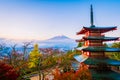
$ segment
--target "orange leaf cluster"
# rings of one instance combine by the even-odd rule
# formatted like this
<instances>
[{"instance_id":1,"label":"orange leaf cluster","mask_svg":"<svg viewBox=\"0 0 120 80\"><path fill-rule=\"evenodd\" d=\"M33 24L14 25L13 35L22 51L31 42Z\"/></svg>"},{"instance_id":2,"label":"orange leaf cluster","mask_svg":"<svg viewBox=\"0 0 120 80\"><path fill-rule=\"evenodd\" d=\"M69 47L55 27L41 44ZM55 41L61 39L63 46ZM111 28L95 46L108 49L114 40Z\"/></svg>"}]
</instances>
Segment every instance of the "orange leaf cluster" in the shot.
<instances>
[{"instance_id":1,"label":"orange leaf cluster","mask_svg":"<svg viewBox=\"0 0 120 80\"><path fill-rule=\"evenodd\" d=\"M73 72L75 71L71 70L69 72L61 73L60 72L58 69L55 70L54 75L54 80L92 80L91 75L88 69L88 66L82 63L80 67L77 71Z\"/></svg>"}]
</instances>

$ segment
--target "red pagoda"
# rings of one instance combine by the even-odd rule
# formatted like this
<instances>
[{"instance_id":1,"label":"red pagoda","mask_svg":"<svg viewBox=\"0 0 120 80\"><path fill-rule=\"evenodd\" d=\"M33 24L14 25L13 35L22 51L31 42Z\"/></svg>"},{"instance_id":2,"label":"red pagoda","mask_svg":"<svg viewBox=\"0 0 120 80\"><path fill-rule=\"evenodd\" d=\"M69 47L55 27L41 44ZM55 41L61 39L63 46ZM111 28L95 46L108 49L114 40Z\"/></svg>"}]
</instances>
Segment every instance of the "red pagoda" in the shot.
<instances>
[{"instance_id":1,"label":"red pagoda","mask_svg":"<svg viewBox=\"0 0 120 80\"><path fill-rule=\"evenodd\" d=\"M88 65L89 65L89 68L92 74L93 80L120 80L120 74L117 73L111 70L112 67L115 66L120 66L120 61L115 60L111 59L108 58L105 54L105 52L120 52L120 48L112 48L104 46L103 43L105 41L111 41L120 40L120 38L118 37L105 37L104 33L107 32L115 30L117 30L117 26L105 27L98 27L93 24L94 23L93 18L93 9L91 4L90 14L92 15L90 16L91 26L89 27L83 27L82 30L77 33L77 35L84 35L82 34L86 35L81 39L79 40L75 40L78 42L82 42L85 44L81 47L77 48L77 50L82 52L82 54L80 55L74 56L74 57L77 61L81 63L82 62L83 62Z\"/></svg>"}]
</instances>

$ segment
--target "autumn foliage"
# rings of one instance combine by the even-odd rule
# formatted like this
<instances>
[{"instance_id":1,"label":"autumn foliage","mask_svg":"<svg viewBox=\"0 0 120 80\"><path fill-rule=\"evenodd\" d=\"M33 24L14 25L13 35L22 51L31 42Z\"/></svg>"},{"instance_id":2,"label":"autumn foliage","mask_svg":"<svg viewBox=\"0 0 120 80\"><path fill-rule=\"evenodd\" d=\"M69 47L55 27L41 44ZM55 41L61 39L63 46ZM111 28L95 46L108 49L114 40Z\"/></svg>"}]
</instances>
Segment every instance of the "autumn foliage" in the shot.
<instances>
[{"instance_id":1,"label":"autumn foliage","mask_svg":"<svg viewBox=\"0 0 120 80\"><path fill-rule=\"evenodd\" d=\"M59 73L61 72L57 69L55 71L53 74L54 74L54 80L92 80L92 78L87 66L88 65L83 64L82 63L80 67L76 72L72 70L71 70L67 72L63 73Z\"/></svg>"},{"instance_id":2,"label":"autumn foliage","mask_svg":"<svg viewBox=\"0 0 120 80\"><path fill-rule=\"evenodd\" d=\"M60 73L58 69L56 69L54 75L54 80L75 80L74 77L74 73L71 71L63 73Z\"/></svg>"},{"instance_id":3,"label":"autumn foliage","mask_svg":"<svg viewBox=\"0 0 120 80\"><path fill-rule=\"evenodd\" d=\"M19 74L17 72L12 66L0 61L0 80L16 80L18 78Z\"/></svg>"},{"instance_id":4,"label":"autumn foliage","mask_svg":"<svg viewBox=\"0 0 120 80\"><path fill-rule=\"evenodd\" d=\"M29 68L33 68L38 66L37 65L41 62L39 60L41 59L42 55L39 51L39 48L37 43L36 45L35 43L34 48L30 53L29 58L29 64L28 62Z\"/></svg>"}]
</instances>

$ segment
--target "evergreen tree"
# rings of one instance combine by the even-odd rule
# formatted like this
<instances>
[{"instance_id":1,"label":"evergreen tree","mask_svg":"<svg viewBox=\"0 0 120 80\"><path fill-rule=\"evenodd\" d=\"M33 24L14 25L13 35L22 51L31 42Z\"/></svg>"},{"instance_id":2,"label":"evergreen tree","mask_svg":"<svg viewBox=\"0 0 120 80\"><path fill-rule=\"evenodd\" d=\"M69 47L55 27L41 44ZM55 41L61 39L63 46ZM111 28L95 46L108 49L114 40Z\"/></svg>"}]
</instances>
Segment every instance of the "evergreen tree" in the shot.
<instances>
[{"instance_id":1,"label":"evergreen tree","mask_svg":"<svg viewBox=\"0 0 120 80\"><path fill-rule=\"evenodd\" d=\"M120 42L116 43L113 43L112 46L114 48L120 48Z\"/></svg>"},{"instance_id":2,"label":"evergreen tree","mask_svg":"<svg viewBox=\"0 0 120 80\"><path fill-rule=\"evenodd\" d=\"M29 60L29 68L33 68L38 71L39 76L39 80L43 80L42 79L41 75L43 75L41 71L42 61L42 55L39 51L38 44L36 44L35 43L34 48L30 53Z\"/></svg>"},{"instance_id":3,"label":"evergreen tree","mask_svg":"<svg viewBox=\"0 0 120 80\"><path fill-rule=\"evenodd\" d=\"M81 43L80 41L77 46L78 47L82 47L83 45L82 41Z\"/></svg>"},{"instance_id":4,"label":"evergreen tree","mask_svg":"<svg viewBox=\"0 0 120 80\"><path fill-rule=\"evenodd\" d=\"M114 54L110 57L117 60L120 60L120 52L115 52L111 54ZM116 43L114 43L112 44L112 48L120 48L120 42Z\"/></svg>"},{"instance_id":5,"label":"evergreen tree","mask_svg":"<svg viewBox=\"0 0 120 80\"><path fill-rule=\"evenodd\" d=\"M39 59L43 56L42 55L39 51L38 44L36 44L35 43L34 48L30 53L29 58L29 68L33 68L38 66L36 65L39 65L40 61Z\"/></svg>"}]
</instances>

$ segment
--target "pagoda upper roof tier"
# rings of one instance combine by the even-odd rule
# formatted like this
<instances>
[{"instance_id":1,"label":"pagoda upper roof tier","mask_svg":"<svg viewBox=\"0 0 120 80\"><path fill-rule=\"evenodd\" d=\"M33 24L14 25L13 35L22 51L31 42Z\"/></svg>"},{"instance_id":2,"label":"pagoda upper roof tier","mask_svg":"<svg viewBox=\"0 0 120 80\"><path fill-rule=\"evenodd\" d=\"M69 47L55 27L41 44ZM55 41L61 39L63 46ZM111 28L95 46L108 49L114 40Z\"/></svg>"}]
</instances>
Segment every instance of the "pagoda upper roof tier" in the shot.
<instances>
[{"instance_id":1,"label":"pagoda upper roof tier","mask_svg":"<svg viewBox=\"0 0 120 80\"><path fill-rule=\"evenodd\" d=\"M83 62L89 65L95 65L101 63L105 63L109 65L116 66L120 66L120 61L107 58L105 58L101 59L88 57L82 54L83 55L75 55L74 58L79 62Z\"/></svg>"},{"instance_id":2,"label":"pagoda upper roof tier","mask_svg":"<svg viewBox=\"0 0 120 80\"><path fill-rule=\"evenodd\" d=\"M100 37L88 36L89 37L84 37L80 40L76 40L77 42L81 42L87 40L98 40L107 41L120 40L120 38L118 37L103 37L105 36Z\"/></svg>"},{"instance_id":3,"label":"pagoda upper roof tier","mask_svg":"<svg viewBox=\"0 0 120 80\"><path fill-rule=\"evenodd\" d=\"M94 52L120 52L120 48L112 48L106 47L102 47L98 46L100 47L96 46L92 47L93 46L89 47L77 48L77 50L87 51Z\"/></svg>"},{"instance_id":4,"label":"pagoda upper roof tier","mask_svg":"<svg viewBox=\"0 0 120 80\"><path fill-rule=\"evenodd\" d=\"M82 34L84 34L88 31L98 31L102 33L107 32L112 30L116 30L117 28L117 26L109 27L100 27L92 26L90 27L83 27L81 31L77 33L77 35Z\"/></svg>"}]
</instances>

